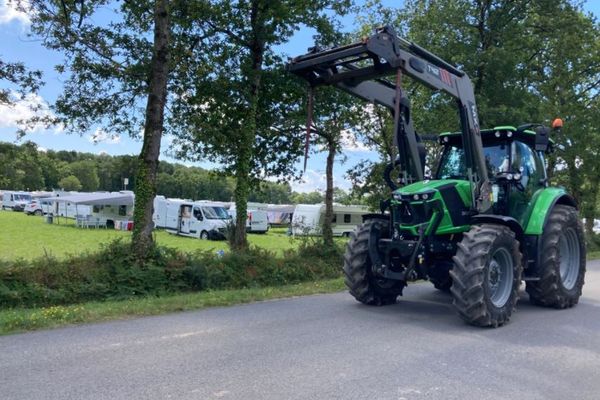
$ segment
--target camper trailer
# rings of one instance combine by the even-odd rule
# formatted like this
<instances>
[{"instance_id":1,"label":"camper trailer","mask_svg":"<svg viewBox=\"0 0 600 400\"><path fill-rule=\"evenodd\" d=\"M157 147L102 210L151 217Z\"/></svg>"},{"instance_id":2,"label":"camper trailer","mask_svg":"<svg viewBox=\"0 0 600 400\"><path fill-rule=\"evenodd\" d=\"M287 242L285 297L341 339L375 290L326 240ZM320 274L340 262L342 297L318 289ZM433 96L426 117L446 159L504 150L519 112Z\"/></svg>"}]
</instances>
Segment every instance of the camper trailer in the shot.
<instances>
[{"instance_id":1,"label":"camper trailer","mask_svg":"<svg viewBox=\"0 0 600 400\"><path fill-rule=\"evenodd\" d=\"M32 199L31 194L27 192L13 191L4 191L2 198L2 209L7 210L9 209L13 211L23 211L25 207Z\"/></svg>"},{"instance_id":2,"label":"camper trailer","mask_svg":"<svg viewBox=\"0 0 600 400\"><path fill-rule=\"evenodd\" d=\"M221 203L204 201L197 201L177 199L168 199L163 196L156 196L154 200L154 207L153 220L156 228L163 228L170 233L184 236L215 240L225 239L225 232L227 225L231 218Z\"/></svg>"},{"instance_id":3,"label":"camper trailer","mask_svg":"<svg viewBox=\"0 0 600 400\"><path fill-rule=\"evenodd\" d=\"M310 205L300 204L296 206L293 214L291 231L293 235L317 235L321 234L321 228L323 224L325 212L325 204ZM334 236L349 236L356 226L362 223L362 216L369 212L367 208L363 206L346 206L338 204L333 204L333 215L332 228Z\"/></svg>"},{"instance_id":4,"label":"camper trailer","mask_svg":"<svg viewBox=\"0 0 600 400\"><path fill-rule=\"evenodd\" d=\"M48 201L52 202L50 209L47 213L56 216L76 219L78 224L82 226L100 226L112 228L124 221L130 221L133 217L134 196L132 191L123 191L121 192L104 192L84 193L39 199L42 201Z\"/></svg>"},{"instance_id":5,"label":"camper trailer","mask_svg":"<svg viewBox=\"0 0 600 400\"><path fill-rule=\"evenodd\" d=\"M246 231L250 233L265 233L268 231L269 227L268 215L266 210L266 206L259 203L248 203L247 210ZM228 211L231 217L235 220L237 214L235 204L232 204Z\"/></svg>"}]
</instances>

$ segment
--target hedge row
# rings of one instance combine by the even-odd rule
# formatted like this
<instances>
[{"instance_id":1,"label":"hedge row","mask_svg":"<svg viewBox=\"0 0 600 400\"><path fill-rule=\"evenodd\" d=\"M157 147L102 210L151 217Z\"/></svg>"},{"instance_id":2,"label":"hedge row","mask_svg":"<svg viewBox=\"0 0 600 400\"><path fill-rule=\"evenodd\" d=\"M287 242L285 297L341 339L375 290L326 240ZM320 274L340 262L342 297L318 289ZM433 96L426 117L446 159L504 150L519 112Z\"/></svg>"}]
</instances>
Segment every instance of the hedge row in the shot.
<instances>
[{"instance_id":1,"label":"hedge row","mask_svg":"<svg viewBox=\"0 0 600 400\"><path fill-rule=\"evenodd\" d=\"M305 243L296 250L287 251L282 258L264 249L253 248L244 253L227 253L219 256L212 252L184 253L171 248L159 247L143 265L137 264L131 255L129 243L117 240L102 248L99 252L72 257L62 260L47 256L33 261L20 260L0 262L0 308L47 306L73 304L91 300L123 299L138 296L161 295L178 292L285 285L312 280L340 277L342 260L340 248L326 248L317 243Z\"/></svg>"}]
</instances>

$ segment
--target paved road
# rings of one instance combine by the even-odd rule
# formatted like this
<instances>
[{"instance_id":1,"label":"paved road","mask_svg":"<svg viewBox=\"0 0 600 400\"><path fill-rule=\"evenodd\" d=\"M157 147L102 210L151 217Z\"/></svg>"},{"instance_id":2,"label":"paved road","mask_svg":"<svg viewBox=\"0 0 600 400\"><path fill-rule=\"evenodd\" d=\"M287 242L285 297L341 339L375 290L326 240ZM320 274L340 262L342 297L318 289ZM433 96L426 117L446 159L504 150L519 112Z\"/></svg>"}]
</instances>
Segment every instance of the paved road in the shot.
<instances>
[{"instance_id":1,"label":"paved road","mask_svg":"<svg viewBox=\"0 0 600 400\"><path fill-rule=\"evenodd\" d=\"M381 308L363 307L345 293L314 296L125 321L87 325L19 335L0 337L0 399L379 399L600 399L600 262L588 263L588 275L583 297L577 308L561 311L537 308L529 305L524 293L510 324L498 330L468 327L454 315L448 296L436 291L427 283L409 286L398 305Z\"/></svg>"}]
</instances>

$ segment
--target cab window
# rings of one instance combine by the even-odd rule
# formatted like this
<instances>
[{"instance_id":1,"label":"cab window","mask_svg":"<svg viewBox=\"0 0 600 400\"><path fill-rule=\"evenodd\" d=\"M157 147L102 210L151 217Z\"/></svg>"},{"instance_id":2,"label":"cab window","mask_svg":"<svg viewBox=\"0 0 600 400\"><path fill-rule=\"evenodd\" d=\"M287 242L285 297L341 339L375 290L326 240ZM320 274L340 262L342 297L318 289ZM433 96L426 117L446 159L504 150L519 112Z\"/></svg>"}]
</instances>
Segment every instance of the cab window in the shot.
<instances>
[{"instance_id":1,"label":"cab window","mask_svg":"<svg viewBox=\"0 0 600 400\"><path fill-rule=\"evenodd\" d=\"M521 173L521 184L525 187L538 183L540 179L541 166L538 165L539 161L530 147L519 141L514 141L513 144L511 153L511 171L517 173Z\"/></svg>"},{"instance_id":2,"label":"cab window","mask_svg":"<svg viewBox=\"0 0 600 400\"><path fill-rule=\"evenodd\" d=\"M193 210L193 214L196 219L200 221L204 220L203 219L203 216L201 211L200 208L195 207Z\"/></svg>"},{"instance_id":3,"label":"cab window","mask_svg":"<svg viewBox=\"0 0 600 400\"><path fill-rule=\"evenodd\" d=\"M452 146L448 146L445 150L440 161L437 177L440 179L467 179L467 175L464 151L462 147ZM484 144L484 156L489 175L492 176L502 172L508 172L509 168L509 147L505 142Z\"/></svg>"}]
</instances>

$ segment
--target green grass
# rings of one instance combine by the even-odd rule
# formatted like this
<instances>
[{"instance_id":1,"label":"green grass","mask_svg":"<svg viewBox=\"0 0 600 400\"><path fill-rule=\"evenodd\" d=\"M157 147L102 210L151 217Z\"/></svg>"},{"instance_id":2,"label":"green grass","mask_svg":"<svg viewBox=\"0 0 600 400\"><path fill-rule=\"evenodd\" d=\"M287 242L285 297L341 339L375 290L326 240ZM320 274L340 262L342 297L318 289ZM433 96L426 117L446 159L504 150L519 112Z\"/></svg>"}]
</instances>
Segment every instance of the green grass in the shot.
<instances>
[{"instance_id":1,"label":"green grass","mask_svg":"<svg viewBox=\"0 0 600 400\"><path fill-rule=\"evenodd\" d=\"M256 288L200 292L183 294L161 297L136 298L124 301L91 302L68 306L56 306L44 308L26 309L15 309L0 311L0 334L6 334L46 328L53 328L66 325L137 317L200 309L215 306L226 306L257 301L314 294L337 292L344 289L343 278L278 287Z\"/></svg>"},{"instance_id":2,"label":"green grass","mask_svg":"<svg viewBox=\"0 0 600 400\"><path fill-rule=\"evenodd\" d=\"M589 252L585 255L587 256L587 260L591 260L600 259L600 251L591 251L593 252Z\"/></svg>"},{"instance_id":3,"label":"green grass","mask_svg":"<svg viewBox=\"0 0 600 400\"><path fill-rule=\"evenodd\" d=\"M61 259L70 254L78 254L97 251L102 244L121 237L130 237L131 233L127 232L105 229L82 229L75 226L72 220L61 219L59 224L46 224L43 218L35 216L28 216L23 213L8 211L0 211L0 228L3 232L0 236L0 258L7 260L22 258L29 260L49 254ZM173 247L188 252L199 250L229 250L226 241L207 241L168 234L164 231L156 230L155 235L157 243L164 246ZM251 244L270 250L280 254L286 249L295 248L300 240L287 237L285 228L271 229L267 234L249 234L248 239Z\"/></svg>"}]
</instances>

